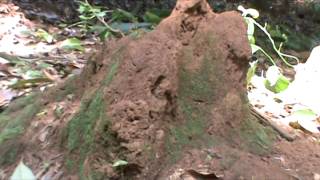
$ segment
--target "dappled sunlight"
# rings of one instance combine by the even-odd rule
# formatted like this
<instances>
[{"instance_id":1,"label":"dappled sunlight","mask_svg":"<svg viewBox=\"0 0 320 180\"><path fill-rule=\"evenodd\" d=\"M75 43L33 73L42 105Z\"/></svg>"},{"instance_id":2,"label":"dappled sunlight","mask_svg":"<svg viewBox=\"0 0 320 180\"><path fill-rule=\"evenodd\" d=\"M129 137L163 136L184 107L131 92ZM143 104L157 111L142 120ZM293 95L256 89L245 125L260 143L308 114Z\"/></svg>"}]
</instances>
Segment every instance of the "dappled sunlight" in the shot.
<instances>
[{"instance_id":1,"label":"dappled sunlight","mask_svg":"<svg viewBox=\"0 0 320 180\"><path fill-rule=\"evenodd\" d=\"M319 71L320 63L320 45L319 47L314 48L310 56L306 62L294 66L295 71L296 73L293 81L289 85L287 89L279 93L273 92L267 89L265 84L266 78L256 75L252 77L251 82L252 86L248 92L248 98L254 109L260 113L265 115L269 120L278 124L289 131L292 131L291 128L295 128L305 130L312 133L317 136L320 132L320 124L319 120L320 110L320 69ZM302 127L293 126L296 124ZM299 115L296 114L297 111Z\"/></svg>"}]
</instances>

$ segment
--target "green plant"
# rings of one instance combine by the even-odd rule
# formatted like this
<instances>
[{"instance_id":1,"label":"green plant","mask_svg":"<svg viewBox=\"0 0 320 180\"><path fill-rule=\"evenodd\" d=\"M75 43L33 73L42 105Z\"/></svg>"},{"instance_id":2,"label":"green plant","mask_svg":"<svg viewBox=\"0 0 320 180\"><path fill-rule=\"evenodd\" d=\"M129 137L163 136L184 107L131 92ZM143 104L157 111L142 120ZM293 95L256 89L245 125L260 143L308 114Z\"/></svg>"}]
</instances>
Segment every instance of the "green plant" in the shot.
<instances>
[{"instance_id":1,"label":"green plant","mask_svg":"<svg viewBox=\"0 0 320 180\"><path fill-rule=\"evenodd\" d=\"M113 28L108 24L112 22L111 21L107 22L106 23L105 18L108 14L112 15L113 11L109 10L103 10L103 8L99 6L92 5L86 0L84 1L77 1L79 5L78 9L80 21L77 22L67 27L72 27L76 26L81 28L86 32L90 32L97 31L99 35L102 40L106 39L107 38L111 35L111 33L120 35L122 36L123 35L121 31Z\"/></svg>"},{"instance_id":2,"label":"green plant","mask_svg":"<svg viewBox=\"0 0 320 180\"><path fill-rule=\"evenodd\" d=\"M257 27L267 36L271 43L273 49L281 60L287 65L291 67L293 67L293 65L289 63L286 59L287 58L291 58L295 60L299 63L299 59L297 57L280 52L283 44L281 42L278 48L275 42L270 34L267 29L267 22L264 27L255 20L259 17L259 13L257 10L249 8L250 9L246 9L242 6L238 6L238 10L242 12L242 15L248 25L247 35L248 35L249 42L251 46L252 50L252 54L256 53L257 51L261 51L271 62L274 65L276 65L274 60L264 49L259 46L255 44L255 39L254 34L255 30L255 26Z\"/></svg>"},{"instance_id":3,"label":"green plant","mask_svg":"<svg viewBox=\"0 0 320 180\"><path fill-rule=\"evenodd\" d=\"M50 44L54 42L54 40L55 40L53 35L49 34L48 32L43 29L38 29L34 34L36 38L37 38L46 42Z\"/></svg>"},{"instance_id":4,"label":"green plant","mask_svg":"<svg viewBox=\"0 0 320 180\"><path fill-rule=\"evenodd\" d=\"M275 42L271 35L267 29L267 23L264 27L256 21L259 16L259 12L256 10L251 8L247 9L239 5L238 10L242 12L242 16L243 16L248 26L247 33L248 38L252 51L252 55L259 51L261 51L270 61L273 65L269 68L266 74L265 87L271 91L278 93L283 91L288 88L290 82L285 76L281 74L280 69L276 64L273 58L262 48L256 44L256 40L254 36L255 31L255 27L258 27L267 37L271 43L273 49L277 55L284 63L290 67L294 66L288 62L285 58L291 58L295 60L299 63L299 59L297 57L280 52L282 47L283 42L280 43L279 47L277 47ZM257 65L257 61L250 64L250 67L247 73L247 84L249 84L251 80L255 73ZM281 33L279 29L276 29L276 33L279 34L279 37L287 40L285 35Z\"/></svg>"},{"instance_id":5,"label":"green plant","mask_svg":"<svg viewBox=\"0 0 320 180\"><path fill-rule=\"evenodd\" d=\"M134 32L133 30L137 29L141 29L148 30L154 25L160 22L162 17L158 16L157 14L152 14L150 11L149 14L144 16L143 18L146 22L138 22L138 17L131 13L127 11L121 9L109 10L103 10L103 7L92 5L86 0L84 1L78 1L79 7L77 10L80 15L79 17L80 19L79 21L67 27L72 27L76 26L82 28L83 31L92 33L93 32L99 35L100 39L103 41L112 35L120 37L124 36L125 33L129 33ZM165 13L161 12L163 14Z\"/></svg>"},{"instance_id":6,"label":"green plant","mask_svg":"<svg viewBox=\"0 0 320 180\"><path fill-rule=\"evenodd\" d=\"M75 50L84 51L84 46L83 48L82 43L79 39L75 38L70 38L65 40L60 44L62 45L60 45L62 49L71 50Z\"/></svg>"}]
</instances>

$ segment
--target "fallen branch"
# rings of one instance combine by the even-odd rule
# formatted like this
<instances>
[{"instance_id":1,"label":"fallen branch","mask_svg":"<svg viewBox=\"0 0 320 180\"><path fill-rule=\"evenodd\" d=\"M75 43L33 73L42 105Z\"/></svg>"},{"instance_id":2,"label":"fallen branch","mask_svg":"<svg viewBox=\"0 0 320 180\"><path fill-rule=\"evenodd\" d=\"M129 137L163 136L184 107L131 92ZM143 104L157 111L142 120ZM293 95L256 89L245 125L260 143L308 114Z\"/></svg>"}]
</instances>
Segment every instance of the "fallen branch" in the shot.
<instances>
[{"instance_id":1,"label":"fallen branch","mask_svg":"<svg viewBox=\"0 0 320 180\"><path fill-rule=\"evenodd\" d=\"M280 136L284 138L289 141L291 141L295 140L296 136L295 134L290 134L292 133L286 132L288 131L276 123L270 120L269 119L268 117L260 113L256 110L254 108L252 105L249 105L250 111L252 115L253 115L260 121L264 124L270 126L276 131L280 134Z\"/></svg>"}]
</instances>

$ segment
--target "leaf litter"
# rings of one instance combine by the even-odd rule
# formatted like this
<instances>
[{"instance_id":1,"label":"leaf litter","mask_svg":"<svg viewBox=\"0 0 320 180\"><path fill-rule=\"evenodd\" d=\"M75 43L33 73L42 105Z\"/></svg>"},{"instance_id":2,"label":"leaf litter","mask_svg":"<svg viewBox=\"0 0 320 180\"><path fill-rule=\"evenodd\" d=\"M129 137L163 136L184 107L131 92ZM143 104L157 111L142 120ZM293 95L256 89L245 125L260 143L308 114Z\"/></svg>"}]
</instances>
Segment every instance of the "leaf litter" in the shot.
<instances>
[{"instance_id":1,"label":"leaf litter","mask_svg":"<svg viewBox=\"0 0 320 180\"><path fill-rule=\"evenodd\" d=\"M314 48L308 60L304 63L300 63L294 67L295 73L294 79L291 83L285 82L284 89L280 91L279 90L271 91L274 90L266 85L266 79L262 76L253 75L251 79L251 86L248 92L248 97L253 109L264 116L269 121L276 124L280 128L289 133L297 135L302 131L315 137L319 137L320 133L320 102L320 89L319 82L320 70L318 69L320 61L319 62L320 52L320 46ZM271 79L275 82L277 81L277 77L273 76ZM278 71L276 74L282 77Z\"/></svg>"},{"instance_id":2,"label":"leaf litter","mask_svg":"<svg viewBox=\"0 0 320 180\"><path fill-rule=\"evenodd\" d=\"M85 52L92 51L90 47L98 41L88 39L80 40L78 38L82 38L80 33L71 33L79 31L75 28L62 28L60 29L32 21L25 18L23 13L20 12L19 7L9 3L2 3L0 6L0 58L0 109L4 108L14 99L36 90L44 91L48 86L53 86L62 81L66 78L75 74L79 74L86 63L87 59Z\"/></svg>"}]
</instances>

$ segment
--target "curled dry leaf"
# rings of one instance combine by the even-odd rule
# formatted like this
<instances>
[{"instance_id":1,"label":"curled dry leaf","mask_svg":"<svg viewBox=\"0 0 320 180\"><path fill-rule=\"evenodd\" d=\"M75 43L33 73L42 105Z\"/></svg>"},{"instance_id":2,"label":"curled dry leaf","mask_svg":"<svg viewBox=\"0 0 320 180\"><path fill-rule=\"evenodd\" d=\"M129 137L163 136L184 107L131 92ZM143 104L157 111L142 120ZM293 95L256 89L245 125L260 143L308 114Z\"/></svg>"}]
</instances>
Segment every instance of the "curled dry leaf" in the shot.
<instances>
[{"instance_id":1,"label":"curled dry leaf","mask_svg":"<svg viewBox=\"0 0 320 180\"><path fill-rule=\"evenodd\" d=\"M14 92L10 90L0 90L0 108L1 108L8 105L11 101L13 98L17 96L17 93Z\"/></svg>"}]
</instances>

